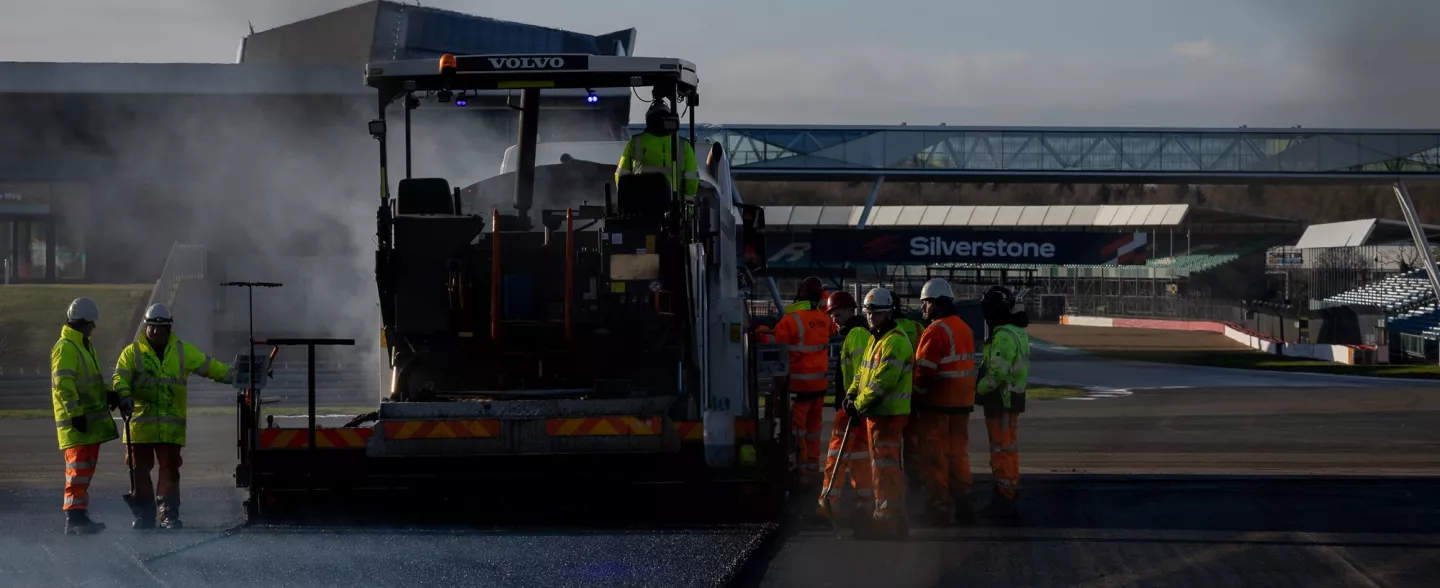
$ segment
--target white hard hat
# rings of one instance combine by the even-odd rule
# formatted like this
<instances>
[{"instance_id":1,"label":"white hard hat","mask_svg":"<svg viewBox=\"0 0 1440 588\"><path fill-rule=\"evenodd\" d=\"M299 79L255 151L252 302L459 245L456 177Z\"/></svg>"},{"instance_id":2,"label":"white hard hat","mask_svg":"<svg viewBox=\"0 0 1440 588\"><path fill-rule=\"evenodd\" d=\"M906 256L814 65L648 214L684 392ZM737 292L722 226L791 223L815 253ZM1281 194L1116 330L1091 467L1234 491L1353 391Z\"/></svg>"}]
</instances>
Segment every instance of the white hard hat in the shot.
<instances>
[{"instance_id":1,"label":"white hard hat","mask_svg":"<svg viewBox=\"0 0 1440 588\"><path fill-rule=\"evenodd\" d=\"M884 288L878 287L869 291L865 297L862 306L867 313L880 312L888 312L892 310L894 306L894 301L891 292Z\"/></svg>"},{"instance_id":2,"label":"white hard hat","mask_svg":"<svg viewBox=\"0 0 1440 588\"><path fill-rule=\"evenodd\" d=\"M157 303L148 307L144 316L144 324L160 326L168 326L173 324L173 317L168 307L162 303Z\"/></svg>"},{"instance_id":3,"label":"white hard hat","mask_svg":"<svg viewBox=\"0 0 1440 588\"><path fill-rule=\"evenodd\" d=\"M941 298L954 299L954 294L950 285L945 279L935 278L926 282L922 288L920 297L921 301Z\"/></svg>"},{"instance_id":4,"label":"white hard hat","mask_svg":"<svg viewBox=\"0 0 1440 588\"><path fill-rule=\"evenodd\" d=\"M72 301L67 310L67 321L79 321L98 322L99 318L99 309L97 304L92 299L83 297Z\"/></svg>"}]
</instances>

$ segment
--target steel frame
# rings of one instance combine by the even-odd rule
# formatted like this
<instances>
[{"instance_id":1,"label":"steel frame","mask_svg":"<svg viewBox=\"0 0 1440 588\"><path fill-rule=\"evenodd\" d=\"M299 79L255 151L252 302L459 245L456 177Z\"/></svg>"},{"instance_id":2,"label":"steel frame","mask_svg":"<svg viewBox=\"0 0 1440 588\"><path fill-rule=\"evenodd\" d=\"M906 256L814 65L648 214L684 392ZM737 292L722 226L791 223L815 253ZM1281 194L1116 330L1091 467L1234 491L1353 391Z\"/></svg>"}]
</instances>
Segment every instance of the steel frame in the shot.
<instances>
[{"instance_id":1,"label":"steel frame","mask_svg":"<svg viewBox=\"0 0 1440 588\"><path fill-rule=\"evenodd\" d=\"M808 179L857 179L887 176L893 181L967 175L1013 178L1019 181L1152 178L1158 181L1214 181L1221 179L1253 181L1362 181L1440 178L1440 130L1296 129L1235 129L1030 127L716 125L697 127L698 138L722 143L731 158L733 172L745 178Z\"/></svg>"}]
</instances>

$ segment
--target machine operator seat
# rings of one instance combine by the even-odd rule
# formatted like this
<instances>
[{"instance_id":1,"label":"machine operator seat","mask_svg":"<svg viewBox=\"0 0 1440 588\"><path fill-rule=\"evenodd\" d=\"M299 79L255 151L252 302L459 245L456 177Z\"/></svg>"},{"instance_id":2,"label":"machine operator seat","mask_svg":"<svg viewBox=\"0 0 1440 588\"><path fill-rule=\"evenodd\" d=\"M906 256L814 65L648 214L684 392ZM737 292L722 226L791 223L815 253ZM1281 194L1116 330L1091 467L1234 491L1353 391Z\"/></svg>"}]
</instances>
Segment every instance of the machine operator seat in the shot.
<instances>
[{"instance_id":1,"label":"machine operator seat","mask_svg":"<svg viewBox=\"0 0 1440 588\"><path fill-rule=\"evenodd\" d=\"M620 176L617 188L617 206L619 213L623 216L634 218L656 219L661 218L670 210L670 201L672 197L672 190L668 179L664 174L652 173L643 173Z\"/></svg>"},{"instance_id":2,"label":"machine operator seat","mask_svg":"<svg viewBox=\"0 0 1440 588\"><path fill-rule=\"evenodd\" d=\"M398 187L397 202L397 215L447 215L460 214L455 209L455 199L447 180L440 178L415 178L401 180Z\"/></svg>"}]
</instances>

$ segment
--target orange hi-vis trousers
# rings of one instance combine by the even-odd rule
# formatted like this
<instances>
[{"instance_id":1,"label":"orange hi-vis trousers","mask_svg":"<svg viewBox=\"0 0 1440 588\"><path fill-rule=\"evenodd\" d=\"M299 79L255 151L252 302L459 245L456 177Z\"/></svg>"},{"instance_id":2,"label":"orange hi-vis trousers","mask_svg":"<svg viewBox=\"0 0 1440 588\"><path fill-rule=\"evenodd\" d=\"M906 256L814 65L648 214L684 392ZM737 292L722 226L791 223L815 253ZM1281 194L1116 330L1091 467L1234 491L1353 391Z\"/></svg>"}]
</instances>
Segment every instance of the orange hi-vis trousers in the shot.
<instances>
[{"instance_id":1,"label":"orange hi-vis trousers","mask_svg":"<svg viewBox=\"0 0 1440 588\"><path fill-rule=\"evenodd\" d=\"M91 480L94 474L100 450L100 444L74 446L64 450L64 454L66 469L63 510L88 510L88 492Z\"/></svg>"},{"instance_id":2,"label":"orange hi-vis trousers","mask_svg":"<svg viewBox=\"0 0 1440 588\"><path fill-rule=\"evenodd\" d=\"M874 494L872 488L873 478L866 420L862 417L857 417L850 423L847 437L845 432L850 416L841 408L836 412L827 454L823 482L827 484L833 479L835 485L822 488L822 494L827 500L830 513L839 513L844 488L851 488L858 499L864 503L873 504Z\"/></svg>"},{"instance_id":3,"label":"orange hi-vis trousers","mask_svg":"<svg viewBox=\"0 0 1440 588\"><path fill-rule=\"evenodd\" d=\"M905 480L901 465L903 432L909 416L894 416L866 417L866 423L870 446L873 487L875 495L874 519L878 521L895 521L904 517Z\"/></svg>"},{"instance_id":4,"label":"orange hi-vis trousers","mask_svg":"<svg viewBox=\"0 0 1440 588\"><path fill-rule=\"evenodd\" d=\"M798 442L797 456L802 483L813 484L818 482L822 459L820 442L824 424L823 420L824 400L823 393L803 393L794 395L791 410L791 423L793 434Z\"/></svg>"},{"instance_id":5,"label":"orange hi-vis trousers","mask_svg":"<svg viewBox=\"0 0 1440 588\"><path fill-rule=\"evenodd\" d=\"M989 440L990 464L998 490L1008 498L1013 498L1019 486L1019 461L1017 432L1019 413L985 409L986 426Z\"/></svg>"},{"instance_id":6,"label":"orange hi-vis trousers","mask_svg":"<svg viewBox=\"0 0 1440 588\"><path fill-rule=\"evenodd\" d=\"M924 483L929 504L947 512L950 510L950 501L966 499L972 490L973 482L968 451L969 436L968 425L969 413L949 413L921 408L916 416L919 420L920 448L920 472Z\"/></svg>"}]
</instances>

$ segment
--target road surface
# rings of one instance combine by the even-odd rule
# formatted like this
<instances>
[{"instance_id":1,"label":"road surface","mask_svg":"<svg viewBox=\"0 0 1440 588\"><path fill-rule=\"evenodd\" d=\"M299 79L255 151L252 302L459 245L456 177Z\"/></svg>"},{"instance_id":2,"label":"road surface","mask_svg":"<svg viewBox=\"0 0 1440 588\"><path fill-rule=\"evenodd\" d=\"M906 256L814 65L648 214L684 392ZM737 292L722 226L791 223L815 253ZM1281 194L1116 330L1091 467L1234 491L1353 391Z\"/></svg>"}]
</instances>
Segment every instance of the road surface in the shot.
<instances>
[{"instance_id":1,"label":"road surface","mask_svg":"<svg viewBox=\"0 0 1440 588\"><path fill-rule=\"evenodd\" d=\"M172 534L131 532L120 496L127 490L119 443L105 445L93 487L95 516L112 527L98 537L61 536L61 463L47 419L0 419L0 586L309 586L386 585L429 586L711 586L738 576L741 584L769 586L1431 586L1440 569L1440 407L1440 388L1428 383L1350 381L1294 388L1295 374L1251 374L1252 380L1196 381L1207 370L1180 366L1131 366L1052 350L1035 352L1035 375L1132 388L1098 400L1034 402L1020 423L1025 517L1019 525L916 530L910 542L837 541L827 529L754 525L707 526L639 517L633 530L576 524L559 527L490 526L240 527L241 497L231 478L235 456L232 418L193 416L183 472L185 531ZM986 486L983 432L972 418L971 447L978 487ZM1143 377L1130 371L1156 369Z\"/></svg>"}]
</instances>

